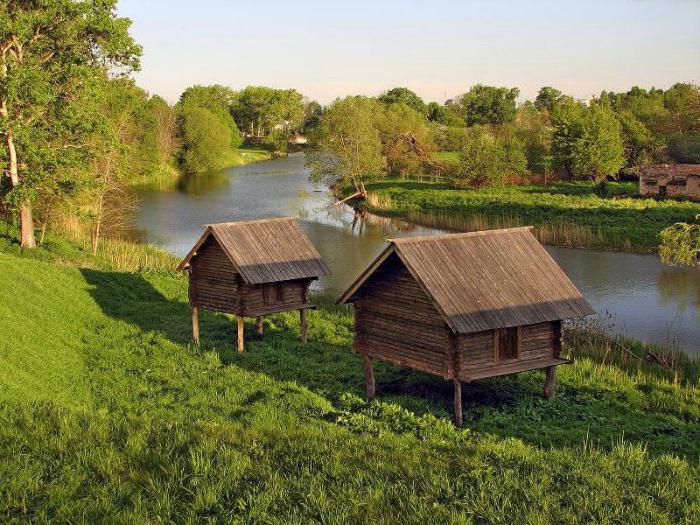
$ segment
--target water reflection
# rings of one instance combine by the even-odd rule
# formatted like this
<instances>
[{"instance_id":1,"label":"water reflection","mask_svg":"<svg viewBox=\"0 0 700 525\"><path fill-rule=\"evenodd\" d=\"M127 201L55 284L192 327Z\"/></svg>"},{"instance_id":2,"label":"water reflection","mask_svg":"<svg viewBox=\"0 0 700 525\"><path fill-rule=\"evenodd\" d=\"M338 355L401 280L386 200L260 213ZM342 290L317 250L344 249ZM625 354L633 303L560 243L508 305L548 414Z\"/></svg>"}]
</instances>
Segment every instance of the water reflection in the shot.
<instances>
[{"instance_id":1,"label":"water reflection","mask_svg":"<svg viewBox=\"0 0 700 525\"><path fill-rule=\"evenodd\" d=\"M379 217L370 214L358 215L346 206L334 206L325 186L309 182L302 153L285 158L226 170L219 173L189 178L173 192L146 191L141 194L143 204L136 218L148 241L183 257L200 234L204 225L210 223L288 215L298 216L302 226L334 273L316 285L336 294L343 290L384 247L386 238L441 233L439 229L410 224L394 218ZM670 338L681 339L690 352L700 352L700 269L671 268L661 265L657 257L559 248L547 248L599 313L612 312L618 328L646 341L667 342Z\"/></svg>"}]
</instances>

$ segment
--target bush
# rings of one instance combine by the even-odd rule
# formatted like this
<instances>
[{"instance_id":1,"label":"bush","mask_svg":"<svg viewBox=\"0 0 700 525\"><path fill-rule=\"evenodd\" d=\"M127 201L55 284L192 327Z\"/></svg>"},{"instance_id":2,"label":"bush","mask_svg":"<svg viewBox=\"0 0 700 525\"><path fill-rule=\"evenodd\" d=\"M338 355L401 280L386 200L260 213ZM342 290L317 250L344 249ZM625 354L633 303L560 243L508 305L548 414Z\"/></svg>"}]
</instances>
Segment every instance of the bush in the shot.
<instances>
[{"instance_id":1,"label":"bush","mask_svg":"<svg viewBox=\"0 0 700 525\"><path fill-rule=\"evenodd\" d=\"M232 150L231 145L233 140L231 130L212 113L204 108L194 107L183 110L182 115L183 145L182 164L187 171L193 173L220 169L225 167L229 155Z\"/></svg>"},{"instance_id":2,"label":"bush","mask_svg":"<svg viewBox=\"0 0 700 525\"><path fill-rule=\"evenodd\" d=\"M686 134L678 134L671 137L669 141L668 150L669 154L673 161L680 163L687 163L696 164L700 163L700 133L690 133Z\"/></svg>"}]
</instances>

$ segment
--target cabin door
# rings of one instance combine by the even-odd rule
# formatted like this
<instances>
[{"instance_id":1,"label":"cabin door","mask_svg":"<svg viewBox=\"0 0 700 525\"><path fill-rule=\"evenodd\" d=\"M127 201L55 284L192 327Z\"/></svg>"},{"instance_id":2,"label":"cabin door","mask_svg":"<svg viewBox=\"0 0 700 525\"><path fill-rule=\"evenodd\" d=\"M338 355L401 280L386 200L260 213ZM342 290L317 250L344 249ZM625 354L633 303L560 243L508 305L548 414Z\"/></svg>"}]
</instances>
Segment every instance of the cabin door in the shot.
<instances>
[{"instance_id":1,"label":"cabin door","mask_svg":"<svg viewBox=\"0 0 700 525\"><path fill-rule=\"evenodd\" d=\"M496 363L517 359L520 357L521 336L519 327L509 328L499 329L494 331L494 357Z\"/></svg>"}]
</instances>

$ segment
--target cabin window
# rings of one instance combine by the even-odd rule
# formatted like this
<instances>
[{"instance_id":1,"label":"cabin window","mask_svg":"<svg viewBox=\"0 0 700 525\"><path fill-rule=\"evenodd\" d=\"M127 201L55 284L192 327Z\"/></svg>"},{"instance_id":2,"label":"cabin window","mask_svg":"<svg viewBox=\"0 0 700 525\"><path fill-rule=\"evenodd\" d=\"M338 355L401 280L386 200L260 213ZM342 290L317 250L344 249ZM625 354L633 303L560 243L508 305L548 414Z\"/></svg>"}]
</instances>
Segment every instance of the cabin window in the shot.
<instances>
[{"instance_id":1,"label":"cabin window","mask_svg":"<svg viewBox=\"0 0 700 525\"><path fill-rule=\"evenodd\" d=\"M660 186L659 187L659 195L662 196L666 196L667 194L667 187L664 185Z\"/></svg>"},{"instance_id":2,"label":"cabin window","mask_svg":"<svg viewBox=\"0 0 700 525\"><path fill-rule=\"evenodd\" d=\"M275 293L277 302L278 301L284 301L285 295L285 286L282 284L277 284L275 288Z\"/></svg>"},{"instance_id":3,"label":"cabin window","mask_svg":"<svg viewBox=\"0 0 700 525\"><path fill-rule=\"evenodd\" d=\"M495 330L494 335L494 343L495 361L498 362L520 358L520 331L518 327L513 328L508 328Z\"/></svg>"}]
</instances>

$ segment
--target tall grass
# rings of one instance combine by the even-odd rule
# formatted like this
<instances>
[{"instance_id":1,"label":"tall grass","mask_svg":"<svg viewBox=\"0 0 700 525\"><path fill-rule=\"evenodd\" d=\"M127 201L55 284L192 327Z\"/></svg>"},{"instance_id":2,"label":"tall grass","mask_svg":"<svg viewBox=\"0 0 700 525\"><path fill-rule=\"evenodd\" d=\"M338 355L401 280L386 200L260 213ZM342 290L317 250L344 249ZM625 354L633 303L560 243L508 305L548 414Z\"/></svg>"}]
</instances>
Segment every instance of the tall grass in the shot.
<instances>
[{"instance_id":1,"label":"tall grass","mask_svg":"<svg viewBox=\"0 0 700 525\"><path fill-rule=\"evenodd\" d=\"M132 272L150 268L174 271L179 262L178 258L160 249L144 244L121 240L105 239L100 244L95 259L95 263L98 267L119 272Z\"/></svg>"},{"instance_id":2,"label":"tall grass","mask_svg":"<svg viewBox=\"0 0 700 525\"><path fill-rule=\"evenodd\" d=\"M630 197L624 194L631 188L627 183L611 184L611 196L601 197L595 194L591 185L583 183L556 183L545 186L510 186L499 188L461 189L438 183L398 180L390 180L366 185L369 191L365 205L369 211L403 217L425 225L459 231L469 231L525 225L534 226L534 233L543 243L561 246L648 253L656 251L659 241L658 235L666 227L677 222L689 221L700 212L700 204L680 201L660 201Z\"/></svg>"}]
</instances>

